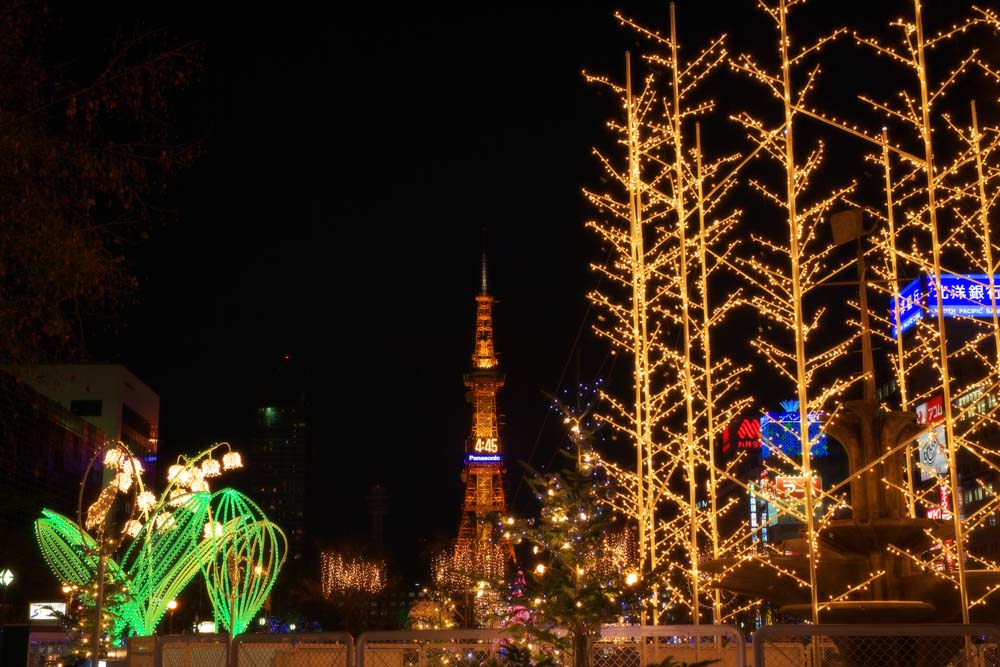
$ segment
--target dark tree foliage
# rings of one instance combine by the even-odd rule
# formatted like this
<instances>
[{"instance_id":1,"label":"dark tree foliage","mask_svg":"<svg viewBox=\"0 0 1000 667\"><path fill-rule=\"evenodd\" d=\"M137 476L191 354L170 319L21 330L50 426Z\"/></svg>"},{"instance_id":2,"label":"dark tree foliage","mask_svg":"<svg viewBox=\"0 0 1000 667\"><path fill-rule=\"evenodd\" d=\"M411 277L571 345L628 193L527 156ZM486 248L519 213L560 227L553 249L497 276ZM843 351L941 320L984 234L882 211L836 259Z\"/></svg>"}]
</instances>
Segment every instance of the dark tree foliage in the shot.
<instances>
[{"instance_id":1,"label":"dark tree foliage","mask_svg":"<svg viewBox=\"0 0 1000 667\"><path fill-rule=\"evenodd\" d=\"M87 327L99 318L110 319L133 293L135 282L126 260L128 249L147 236L152 226L164 222L162 196L175 170L189 164L199 151L198 143L187 140L174 128L177 95L194 80L202 67L202 45L174 42L162 32L124 32L110 45L66 38L67 24L42 1L0 0L0 363L25 363L81 356Z\"/></svg>"}]
</instances>

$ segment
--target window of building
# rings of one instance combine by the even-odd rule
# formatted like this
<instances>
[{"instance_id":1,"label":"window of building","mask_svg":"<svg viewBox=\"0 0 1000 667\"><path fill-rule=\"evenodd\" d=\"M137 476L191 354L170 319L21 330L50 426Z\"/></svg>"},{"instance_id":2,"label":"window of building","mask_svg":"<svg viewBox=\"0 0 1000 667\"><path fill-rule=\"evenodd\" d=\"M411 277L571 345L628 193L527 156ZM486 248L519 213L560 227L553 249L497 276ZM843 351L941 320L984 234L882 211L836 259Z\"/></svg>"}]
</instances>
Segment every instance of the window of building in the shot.
<instances>
[{"instance_id":1,"label":"window of building","mask_svg":"<svg viewBox=\"0 0 1000 667\"><path fill-rule=\"evenodd\" d=\"M122 404L122 413L121 438L124 443L137 452L152 452L152 445L151 438L155 438L153 425L127 405Z\"/></svg>"},{"instance_id":2,"label":"window of building","mask_svg":"<svg viewBox=\"0 0 1000 667\"><path fill-rule=\"evenodd\" d=\"M72 400L70 403L70 409L75 415L85 417L89 416L94 417L98 417L102 416L103 400Z\"/></svg>"}]
</instances>

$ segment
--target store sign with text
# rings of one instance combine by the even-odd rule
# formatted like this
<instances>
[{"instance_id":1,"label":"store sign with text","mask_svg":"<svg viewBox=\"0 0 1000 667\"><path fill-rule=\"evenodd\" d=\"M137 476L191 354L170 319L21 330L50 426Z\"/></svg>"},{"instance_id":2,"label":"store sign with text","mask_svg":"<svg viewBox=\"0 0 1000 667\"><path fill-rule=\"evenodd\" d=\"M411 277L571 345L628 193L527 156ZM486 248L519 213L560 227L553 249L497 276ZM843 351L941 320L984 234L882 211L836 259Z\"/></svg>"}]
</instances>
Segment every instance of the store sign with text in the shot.
<instances>
[{"instance_id":1,"label":"store sign with text","mask_svg":"<svg viewBox=\"0 0 1000 667\"><path fill-rule=\"evenodd\" d=\"M952 274L944 273L941 277L941 294L939 299L936 281L932 275L922 275L901 289L895 297L891 299L889 313L893 339L914 327L918 321L927 317L936 317L939 309L944 317L992 318L997 304L1000 300L1000 277L986 274Z\"/></svg>"},{"instance_id":2,"label":"store sign with text","mask_svg":"<svg viewBox=\"0 0 1000 667\"><path fill-rule=\"evenodd\" d=\"M799 500L804 500L806 484L804 477L794 476L780 476L774 478L774 490L777 495L793 498ZM814 475L812 478L813 493L813 497L818 497L822 489L821 479Z\"/></svg>"},{"instance_id":3,"label":"store sign with text","mask_svg":"<svg viewBox=\"0 0 1000 667\"><path fill-rule=\"evenodd\" d=\"M917 446L919 477L921 481L926 481L936 476L946 474L948 469L945 429L942 421L944 416L943 403L943 397L938 395L921 404L916 406L917 422L930 428L917 436Z\"/></svg>"},{"instance_id":4,"label":"store sign with text","mask_svg":"<svg viewBox=\"0 0 1000 667\"><path fill-rule=\"evenodd\" d=\"M743 418L740 422L726 425L723 430L722 437L722 452L726 455L732 455L739 450L759 450L761 446L761 428L759 419L749 418Z\"/></svg>"}]
</instances>

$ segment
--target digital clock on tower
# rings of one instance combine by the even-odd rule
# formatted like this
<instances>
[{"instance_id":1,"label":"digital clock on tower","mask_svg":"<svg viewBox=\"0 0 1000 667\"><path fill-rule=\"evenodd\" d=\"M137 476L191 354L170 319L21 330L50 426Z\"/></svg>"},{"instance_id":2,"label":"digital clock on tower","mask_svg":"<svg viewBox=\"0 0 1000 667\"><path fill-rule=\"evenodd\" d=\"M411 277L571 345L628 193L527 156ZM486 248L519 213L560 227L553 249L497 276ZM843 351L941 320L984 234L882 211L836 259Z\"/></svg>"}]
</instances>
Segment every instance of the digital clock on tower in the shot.
<instances>
[{"instance_id":1,"label":"digital clock on tower","mask_svg":"<svg viewBox=\"0 0 1000 667\"><path fill-rule=\"evenodd\" d=\"M481 437L476 437L473 442L472 451L476 453L489 453L491 454L498 453L498 439L491 437L487 438Z\"/></svg>"}]
</instances>

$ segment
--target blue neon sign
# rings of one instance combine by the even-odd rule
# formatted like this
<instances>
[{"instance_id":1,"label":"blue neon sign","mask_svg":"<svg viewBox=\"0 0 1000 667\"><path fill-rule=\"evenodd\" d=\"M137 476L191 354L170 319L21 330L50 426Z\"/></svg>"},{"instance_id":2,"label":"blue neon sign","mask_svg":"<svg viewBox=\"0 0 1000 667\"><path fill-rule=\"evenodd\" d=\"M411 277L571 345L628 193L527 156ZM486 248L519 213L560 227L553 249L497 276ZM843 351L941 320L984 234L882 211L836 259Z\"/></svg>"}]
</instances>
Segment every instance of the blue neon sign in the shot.
<instances>
[{"instance_id":1,"label":"blue neon sign","mask_svg":"<svg viewBox=\"0 0 1000 667\"><path fill-rule=\"evenodd\" d=\"M898 338L899 334L911 330L924 315L924 304L923 275L901 289L898 296L891 298L889 316L891 324L893 338ZM898 330L896 316L897 302L898 304Z\"/></svg>"},{"instance_id":2,"label":"blue neon sign","mask_svg":"<svg viewBox=\"0 0 1000 667\"><path fill-rule=\"evenodd\" d=\"M932 275L921 276L903 288L897 298L891 299L889 316L892 323L892 331L893 339L915 326L917 322L925 316L936 317L939 306L944 317L992 318L994 313L994 303L1000 300L1000 277L994 276L993 294L991 299L989 274L942 274L941 279L941 299L938 298L935 281ZM899 332L895 324L897 300L899 304Z\"/></svg>"},{"instance_id":3,"label":"blue neon sign","mask_svg":"<svg viewBox=\"0 0 1000 667\"><path fill-rule=\"evenodd\" d=\"M473 454L469 453L466 460L470 463L500 463L502 459L501 455L497 454L485 455Z\"/></svg>"},{"instance_id":4,"label":"blue neon sign","mask_svg":"<svg viewBox=\"0 0 1000 667\"><path fill-rule=\"evenodd\" d=\"M761 458L769 458L772 449L779 449L785 455L793 459L799 458L802 453L800 434L800 415L798 409L798 401L781 401L783 412L767 412L760 418L761 432ZM825 418L824 413L818 412L807 412L808 436L811 443L810 458L827 456L829 452L827 437L822 428L822 422Z\"/></svg>"}]
</instances>

